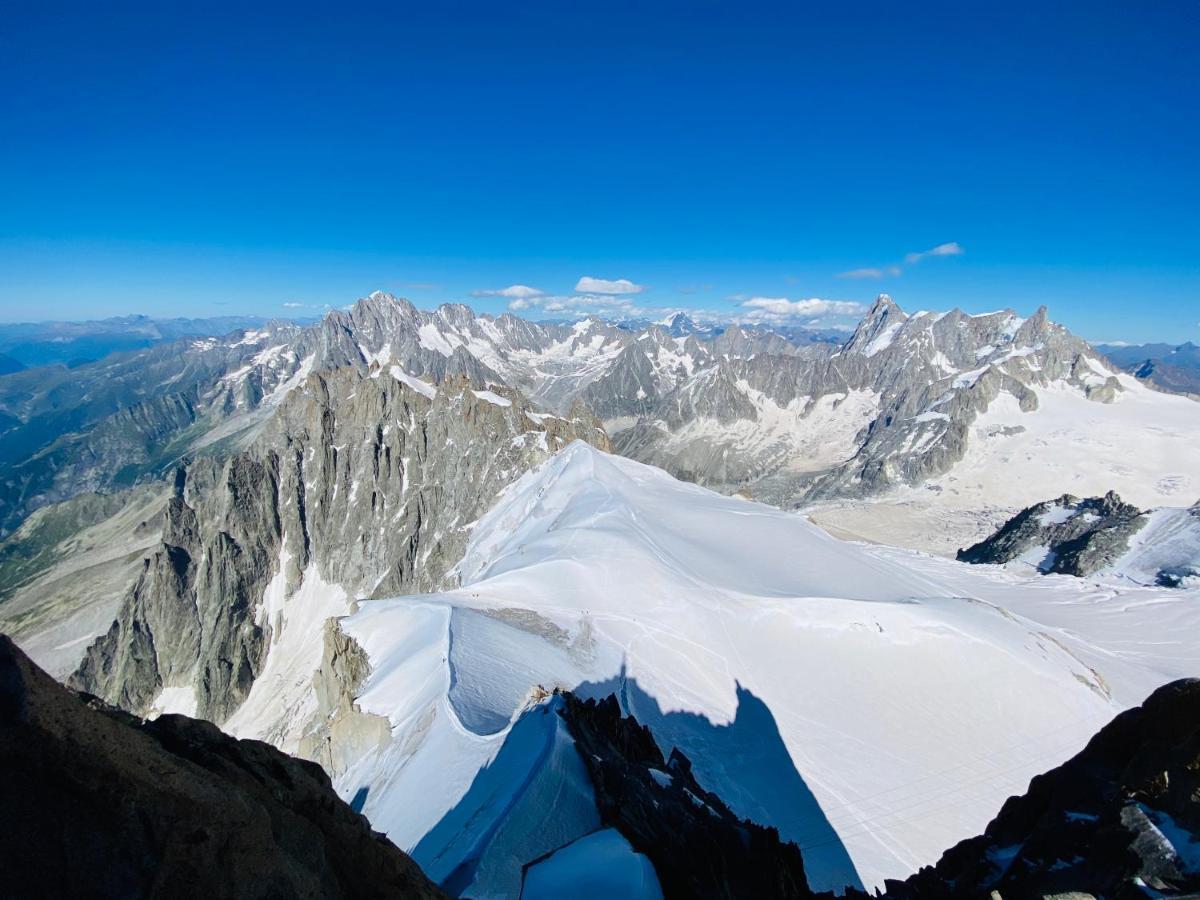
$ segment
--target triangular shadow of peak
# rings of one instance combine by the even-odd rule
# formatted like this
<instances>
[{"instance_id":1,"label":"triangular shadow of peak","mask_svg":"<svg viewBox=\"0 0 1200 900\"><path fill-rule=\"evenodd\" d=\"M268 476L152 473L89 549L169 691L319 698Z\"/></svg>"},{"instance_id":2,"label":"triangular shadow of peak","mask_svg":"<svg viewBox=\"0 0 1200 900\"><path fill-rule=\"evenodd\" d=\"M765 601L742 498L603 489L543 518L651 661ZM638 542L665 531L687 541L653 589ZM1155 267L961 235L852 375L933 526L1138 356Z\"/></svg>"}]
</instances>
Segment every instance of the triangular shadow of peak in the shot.
<instances>
[{"instance_id":1,"label":"triangular shadow of peak","mask_svg":"<svg viewBox=\"0 0 1200 900\"><path fill-rule=\"evenodd\" d=\"M511 859L514 848L543 842L555 833L561 836L533 855L537 857L599 827L588 775L558 716L559 700L533 707L517 719L491 763L478 771L463 797L420 841L411 854L450 894L461 895L479 876L495 879L497 859L508 858L517 868L533 859ZM738 683L735 719L725 724L715 724L701 713L663 712L659 702L623 670L611 679L581 684L572 692L582 700L615 696L623 712L649 727L665 759L676 747L691 761L693 774L700 786L721 798L737 816L777 828L782 838L800 846L810 887L816 891L863 887L850 856L812 793L793 764L770 709L761 699ZM522 821L532 815L542 821Z\"/></svg>"},{"instance_id":2,"label":"triangular shadow of peak","mask_svg":"<svg viewBox=\"0 0 1200 900\"><path fill-rule=\"evenodd\" d=\"M621 672L606 681L581 683L572 693L584 700L615 696L623 712L649 728L665 758L677 747L692 763L693 774L701 786L719 796L735 814L758 824L776 826L782 838L800 845L810 886L814 891L831 890L840 892L849 886L863 891L863 883L844 844L794 764L768 705L739 682L736 687L737 707L733 721L717 725L702 714L683 711L664 712L658 700L627 675L623 666Z\"/></svg>"}]
</instances>

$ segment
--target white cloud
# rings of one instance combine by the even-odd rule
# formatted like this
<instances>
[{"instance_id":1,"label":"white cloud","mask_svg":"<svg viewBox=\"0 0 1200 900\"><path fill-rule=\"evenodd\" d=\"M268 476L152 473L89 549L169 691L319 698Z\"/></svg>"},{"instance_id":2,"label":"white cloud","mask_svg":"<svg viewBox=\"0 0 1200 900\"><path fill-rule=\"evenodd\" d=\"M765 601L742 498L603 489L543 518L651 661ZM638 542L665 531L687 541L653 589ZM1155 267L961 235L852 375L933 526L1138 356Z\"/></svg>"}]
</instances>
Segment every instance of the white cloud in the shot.
<instances>
[{"instance_id":1,"label":"white cloud","mask_svg":"<svg viewBox=\"0 0 1200 900\"><path fill-rule=\"evenodd\" d=\"M307 304L302 303L298 302L283 302L282 305L285 308L306 308Z\"/></svg>"},{"instance_id":2,"label":"white cloud","mask_svg":"<svg viewBox=\"0 0 1200 900\"><path fill-rule=\"evenodd\" d=\"M477 290L472 292L472 296L479 297L498 297L527 300L536 297L543 296L544 292L539 289L521 284L514 284L501 289L485 290Z\"/></svg>"},{"instance_id":3,"label":"white cloud","mask_svg":"<svg viewBox=\"0 0 1200 900\"><path fill-rule=\"evenodd\" d=\"M795 300L780 298L753 297L743 302L740 307L749 310L746 316L776 319L782 319L831 315L843 316L862 315L865 311L863 304L851 301L829 300L814 298Z\"/></svg>"},{"instance_id":4,"label":"white cloud","mask_svg":"<svg viewBox=\"0 0 1200 900\"><path fill-rule=\"evenodd\" d=\"M593 294L582 294L548 299L542 306L545 311L557 313L570 312L594 312L598 314L617 314L625 316L640 316L644 311L628 298Z\"/></svg>"},{"instance_id":5,"label":"white cloud","mask_svg":"<svg viewBox=\"0 0 1200 900\"><path fill-rule=\"evenodd\" d=\"M596 278L589 276L583 276L578 281L575 287L575 291L587 294L598 294L613 295L642 293L644 287L626 279L609 280Z\"/></svg>"},{"instance_id":6,"label":"white cloud","mask_svg":"<svg viewBox=\"0 0 1200 900\"><path fill-rule=\"evenodd\" d=\"M947 242L936 246L925 251L908 253L905 257L905 261L910 265L916 263L925 258L930 257L953 256L961 255L965 252L963 247L957 242Z\"/></svg>"},{"instance_id":7,"label":"white cloud","mask_svg":"<svg viewBox=\"0 0 1200 900\"><path fill-rule=\"evenodd\" d=\"M540 293L533 296L513 298L508 304L508 309L516 313L535 309L555 317L592 314L603 317L630 318L643 316L648 311L635 304L633 300L627 297L597 294L550 295Z\"/></svg>"},{"instance_id":8,"label":"white cloud","mask_svg":"<svg viewBox=\"0 0 1200 900\"><path fill-rule=\"evenodd\" d=\"M897 264L884 266L862 267L838 273L836 277L848 279L880 279L886 277L896 277L902 274L904 266ZM904 265L913 265L928 257L958 256L965 252L964 248L957 242L943 243L924 251L907 253L904 258Z\"/></svg>"}]
</instances>

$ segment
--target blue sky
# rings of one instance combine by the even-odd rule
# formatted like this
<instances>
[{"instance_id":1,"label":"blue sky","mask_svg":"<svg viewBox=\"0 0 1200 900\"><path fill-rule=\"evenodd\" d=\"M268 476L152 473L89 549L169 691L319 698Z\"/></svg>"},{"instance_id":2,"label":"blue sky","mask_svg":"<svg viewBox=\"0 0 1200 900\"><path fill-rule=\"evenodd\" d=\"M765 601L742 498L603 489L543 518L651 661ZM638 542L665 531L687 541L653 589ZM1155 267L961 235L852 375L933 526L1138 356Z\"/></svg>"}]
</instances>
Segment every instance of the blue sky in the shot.
<instances>
[{"instance_id":1,"label":"blue sky","mask_svg":"<svg viewBox=\"0 0 1200 900\"><path fill-rule=\"evenodd\" d=\"M1093 340L1200 338L1199 10L1194 2L1042 4L738 4L696 1L683 4L582 3L313 5L207 4L23 4L7 9L0 47L0 320L122 314L310 313L382 287L426 306L457 299L496 313L514 302L535 318L582 308L648 311L685 307L718 316L843 323L882 290L908 309L1050 307L1051 315ZM514 285L538 289L538 296L488 295Z\"/></svg>"}]
</instances>

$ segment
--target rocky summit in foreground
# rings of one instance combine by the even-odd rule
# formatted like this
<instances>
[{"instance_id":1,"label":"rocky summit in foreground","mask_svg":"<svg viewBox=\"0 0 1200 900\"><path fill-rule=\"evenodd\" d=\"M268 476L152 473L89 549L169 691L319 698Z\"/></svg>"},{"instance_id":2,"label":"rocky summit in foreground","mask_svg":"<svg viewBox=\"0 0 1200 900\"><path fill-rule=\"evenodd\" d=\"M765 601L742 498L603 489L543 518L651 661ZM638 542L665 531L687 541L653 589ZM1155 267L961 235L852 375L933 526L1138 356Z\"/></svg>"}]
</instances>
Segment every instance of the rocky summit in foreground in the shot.
<instances>
[{"instance_id":1,"label":"rocky summit in foreground","mask_svg":"<svg viewBox=\"0 0 1200 900\"><path fill-rule=\"evenodd\" d=\"M619 832L634 849L651 860L665 898L716 897L832 898L832 894L815 895L809 888L800 851L795 844L781 840L778 831L737 817L718 796L704 789L694 777L690 760L676 748L665 758L650 730L631 716L624 716L614 694L600 700L581 700L568 692L559 714L565 719L591 779L602 824Z\"/></svg>"},{"instance_id":2,"label":"rocky summit in foreground","mask_svg":"<svg viewBox=\"0 0 1200 900\"><path fill-rule=\"evenodd\" d=\"M964 897L1039 898L1059 897L1092 898L1196 897L1200 891L1200 679L1187 679L1161 687L1141 706L1126 711L1101 730L1077 756L1052 771L1034 778L1024 796L1011 798L981 836L964 841L945 853L935 867L923 869L903 883L888 882L886 896L900 900L947 900Z\"/></svg>"},{"instance_id":3,"label":"rocky summit in foreground","mask_svg":"<svg viewBox=\"0 0 1200 900\"><path fill-rule=\"evenodd\" d=\"M982 835L954 845L938 862L903 881L888 880L882 897L888 900L954 900L960 898L1079 900L1199 896L1200 884L1200 679L1187 679L1161 687L1143 705L1118 715L1070 761L1033 779L1024 795L1008 799ZM810 890L801 846L782 839L777 830L739 817L695 776L690 759L675 747L666 755L651 730L623 709L623 700L616 693L597 700L563 692L526 713L539 718L552 711L565 722L574 748L585 767L598 816L590 831L524 866L520 896L526 900L567 895L584 884L607 889L606 896L638 898L785 898L831 900L836 894ZM838 894L850 900L872 896L850 886Z\"/></svg>"},{"instance_id":4,"label":"rocky summit in foreground","mask_svg":"<svg viewBox=\"0 0 1200 900\"><path fill-rule=\"evenodd\" d=\"M372 829L365 818L337 797L319 766L287 756L264 743L229 738L208 722L171 715L147 723L63 687L38 668L5 636L0 635L0 838L1 893L8 898L67 897L118 898L434 898L444 896L409 857Z\"/></svg>"}]
</instances>

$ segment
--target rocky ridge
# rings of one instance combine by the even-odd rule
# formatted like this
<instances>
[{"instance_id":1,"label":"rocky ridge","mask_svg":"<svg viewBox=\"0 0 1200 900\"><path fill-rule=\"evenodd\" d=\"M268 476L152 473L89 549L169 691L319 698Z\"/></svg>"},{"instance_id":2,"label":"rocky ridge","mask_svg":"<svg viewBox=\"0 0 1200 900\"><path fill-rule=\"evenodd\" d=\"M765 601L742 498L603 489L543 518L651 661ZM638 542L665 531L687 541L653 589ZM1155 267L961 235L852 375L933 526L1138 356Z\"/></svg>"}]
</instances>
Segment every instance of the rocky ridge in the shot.
<instances>
[{"instance_id":1,"label":"rocky ridge","mask_svg":"<svg viewBox=\"0 0 1200 900\"><path fill-rule=\"evenodd\" d=\"M833 497L865 496L899 484L916 484L950 469L964 454L972 422L1002 393L1010 394L1026 412L1039 406L1035 387L1057 382L1073 387L1089 400L1107 404L1123 388L1088 344L1048 319L1044 307L1026 320L1009 311L974 316L960 312L906 314L889 297L881 296L843 346L809 345L781 354L766 350L740 356L723 355L669 392L631 428L613 431L614 443L623 454L722 490L747 490L757 498L781 505Z\"/></svg>"},{"instance_id":2,"label":"rocky ridge","mask_svg":"<svg viewBox=\"0 0 1200 900\"><path fill-rule=\"evenodd\" d=\"M810 891L799 847L781 840L776 829L757 825L734 815L719 797L703 788L694 778L689 759L675 748L665 758L649 729L630 716L624 716L615 695L599 700L581 700L567 693L559 713L566 722L590 776L602 825L618 829L636 851L651 859L665 898L705 897L722 898L765 897L790 898L833 897Z\"/></svg>"},{"instance_id":3,"label":"rocky ridge","mask_svg":"<svg viewBox=\"0 0 1200 900\"><path fill-rule=\"evenodd\" d=\"M660 394L712 353L753 352L759 346L786 353L791 344L779 336L730 329L704 344L695 334L677 338L659 325L640 333L655 346L652 363L638 348L640 334L593 318L574 323L536 323L512 315L480 316L462 304L446 304L433 311L421 311L405 300L377 291L345 310L334 310L309 327L278 320L222 337L187 338L135 352L121 353L72 369L53 367L12 374L0 380L0 431L6 436L0 454L0 536L13 530L34 510L84 492L108 493L137 482L156 479L199 450L224 455L251 444L275 407L312 372L351 367L366 375L373 366L398 366L405 374L437 384L453 374L467 377L477 388L494 381L518 389L544 410L567 416L578 400L598 403L605 417L639 414L649 398ZM587 392L588 385L607 376L608 389Z\"/></svg>"},{"instance_id":4,"label":"rocky ridge","mask_svg":"<svg viewBox=\"0 0 1200 900\"><path fill-rule=\"evenodd\" d=\"M1059 767L1034 778L1024 796L1010 798L982 835L966 840L946 852L936 865L924 869L904 882L887 884L886 896L898 900L947 900L964 896L1014 898L1094 898L1195 897L1200 890L1200 679L1170 683L1154 692L1141 706L1125 711L1102 729L1079 754Z\"/></svg>"},{"instance_id":5,"label":"rocky ridge","mask_svg":"<svg viewBox=\"0 0 1200 900\"><path fill-rule=\"evenodd\" d=\"M36 667L6 636L0 635L0 756L6 776L0 783L0 858L6 897L18 898L82 896L104 898L201 896L217 898L444 898L410 858L381 835L336 795L320 766L287 756L265 743L232 739L207 722L171 715L147 722L65 688Z\"/></svg>"},{"instance_id":6,"label":"rocky ridge","mask_svg":"<svg viewBox=\"0 0 1200 900\"><path fill-rule=\"evenodd\" d=\"M1068 494L1027 508L1008 521L989 538L958 552L957 558L963 562L1005 564L1032 553L1040 557L1034 563L1040 572L1086 577L1113 563L1129 550L1130 540L1146 523L1146 513L1125 502L1113 491L1102 497L1081 499Z\"/></svg>"},{"instance_id":7,"label":"rocky ridge","mask_svg":"<svg viewBox=\"0 0 1200 900\"><path fill-rule=\"evenodd\" d=\"M70 683L134 712L148 712L165 688L181 691L182 709L221 723L246 699L271 649L296 615L294 599L306 584L343 612L351 599L434 589L462 554L470 523L485 512L503 486L579 436L605 448L608 442L596 421L582 416L569 419L534 412L518 393L501 387L477 391L464 376L447 376L439 387L375 366L366 375L352 366L314 373L282 403L251 446L223 460L205 456L177 469L173 495L165 507L161 538L121 603L110 629L88 647ZM319 647L320 617L292 628L312 630Z\"/></svg>"},{"instance_id":8,"label":"rocky ridge","mask_svg":"<svg viewBox=\"0 0 1200 900\"><path fill-rule=\"evenodd\" d=\"M1114 491L1103 496L1083 499L1068 494L1026 508L1003 524L994 534L967 548L958 550L957 558L963 562L1001 564L1026 563L1044 574L1061 574L1083 577L1109 575L1166 587L1178 587L1200 575L1200 503L1188 509L1166 508L1144 511L1124 502Z\"/></svg>"},{"instance_id":9,"label":"rocky ridge","mask_svg":"<svg viewBox=\"0 0 1200 900\"><path fill-rule=\"evenodd\" d=\"M984 315L907 313L882 295L845 343L808 342L741 326L705 330L682 316L635 331L591 318L572 324L532 322L512 315L477 315L459 303L424 312L402 299L378 292L308 327L277 321L223 338L189 339L73 369L18 373L0 380L0 414L12 421L0 459L0 528L12 530L34 509L84 491L105 492L160 475L198 451L227 454L250 445L275 407L313 371L399 366L405 374L434 383L461 374L479 388L490 382L511 385L550 413L565 414L579 401L602 417L621 452L721 490L745 489L770 502L867 494L944 472L961 458L971 422L1001 393L1011 394L1025 410L1037 407L1037 385L1067 383L1097 402L1110 402L1122 388L1089 345L1047 319L1044 308L1026 320L1009 311Z\"/></svg>"}]
</instances>

